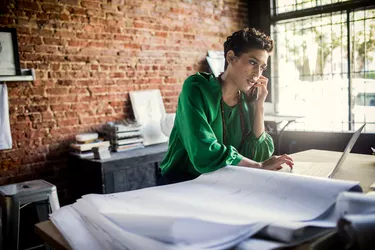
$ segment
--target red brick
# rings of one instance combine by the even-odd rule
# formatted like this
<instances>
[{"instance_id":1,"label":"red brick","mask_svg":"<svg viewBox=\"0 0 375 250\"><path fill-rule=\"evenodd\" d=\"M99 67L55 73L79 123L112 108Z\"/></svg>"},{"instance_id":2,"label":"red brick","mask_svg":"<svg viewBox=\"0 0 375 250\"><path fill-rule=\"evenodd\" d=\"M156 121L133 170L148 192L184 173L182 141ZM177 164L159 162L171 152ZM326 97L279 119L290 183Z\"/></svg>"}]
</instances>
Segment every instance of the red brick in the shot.
<instances>
[{"instance_id":1,"label":"red brick","mask_svg":"<svg viewBox=\"0 0 375 250\"><path fill-rule=\"evenodd\" d=\"M55 127L56 123L55 121L44 121L40 123L32 123L32 128L35 129L42 129L46 128L50 129L54 127Z\"/></svg>"},{"instance_id":2,"label":"red brick","mask_svg":"<svg viewBox=\"0 0 375 250\"><path fill-rule=\"evenodd\" d=\"M97 118L95 117L80 117L79 120L80 120L80 124L96 124L97 120Z\"/></svg>"},{"instance_id":3,"label":"red brick","mask_svg":"<svg viewBox=\"0 0 375 250\"><path fill-rule=\"evenodd\" d=\"M47 110L47 106L45 105L40 105L36 106L26 106L25 109L28 113L32 113L39 112L37 113L41 112L45 112Z\"/></svg>"},{"instance_id":4,"label":"red brick","mask_svg":"<svg viewBox=\"0 0 375 250\"><path fill-rule=\"evenodd\" d=\"M24 121L26 122L18 122L14 124L10 125L12 126L12 129L18 130L22 130L22 131L30 129L31 125L30 127L31 123L28 121Z\"/></svg>"},{"instance_id":5,"label":"red brick","mask_svg":"<svg viewBox=\"0 0 375 250\"><path fill-rule=\"evenodd\" d=\"M70 15L66 13L61 13L60 16L60 20L63 21L70 21Z\"/></svg>"},{"instance_id":6,"label":"red brick","mask_svg":"<svg viewBox=\"0 0 375 250\"><path fill-rule=\"evenodd\" d=\"M90 86L94 85L93 82L93 80L77 80L76 82L76 86Z\"/></svg>"},{"instance_id":7,"label":"red brick","mask_svg":"<svg viewBox=\"0 0 375 250\"><path fill-rule=\"evenodd\" d=\"M67 111L69 112L65 112L65 114L67 118L71 118L78 117L78 116L77 112L73 111ZM78 123L74 124L75 125Z\"/></svg>"},{"instance_id":8,"label":"red brick","mask_svg":"<svg viewBox=\"0 0 375 250\"><path fill-rule=\"evenodd\" d=\"M47 88L46 90L47 94L52 95L57 95L68 94L68 88Z\"/></svg>"},{"instance_id":9,"label":"red brick","mask_svg":"<svg viewBox=\"0 0 375 250\"><path fill-rule=\"evenodd\" d=\"M57 125L60 127L64 127L77 125L78 123L78 119L67 119L63 120L57 120Z\"/></svg>"},{"instance_id":10,"label":"red brick","mask_svg":"<svg viewBox=\"0 0 375 250\"><path fill-rule=\"evenodd\" d=\"M38 4L38 3L27 1L19 1L17 7L21 9L26 9L33 10L37 11L41 9L40 8Z\"/></svg>"},{"instance_id":11,"label":"red brick","mask_svg":"<svg viewBox=\"0 0 375 250\"><path fill-rule=\"evenodd\" d=\"M80 0L60 0L59 2L63 4L72 5L78 5L79 1Z\"/></svg>"},{"instance_id":12,"label":"red brick","mask_svg":"<svg viewBox=\"0 0 375 250\"><path fill-rule=\"evenodd\" d=\"M78 97L74 95L66 95L64 96L57 96L56 98L56 102L59 103L73 103L78 101Z\"/></svg>"},{"instance_id":13,"label":"red brick","mask_svg":"<svg viewBox=\"0 0 375 250\"><path fill-rule=\"evenodd\" d=\"M61 119L66 118L64 109L61 109L59 112L55 110L54 111L54 117L56 121L60 119L61 121Z\"/></svg>"},{"instance_id":14,"label":"red brick","mask_svg":"<svg viewBox=\"0 0 375 250\"><path fill-rule=\"evenodd\" d=\"M9 100L8 100L10 105L12 106L15 105L26 105L27 103L27 99L22 98L18 98L14 99L13 98L9 98Z\"/></svg>"},{"instance_id":15,"label":"red brick","mask_svg":"<svg viewBox=\"0 0 375 250\"><path fill-rule=\"evenodd\" d=\"M69 93L74 94L89 94L88 90L85 88L79 88L73 87L75 88L71 88L69 91Z\"/></svg>"},{"instance_id":16,"label":"red brick","mask_svg":"<svg viewBox=\"0 0 375 250\"><path fill-rule=\"evenodd\" d=\"M100 7L100 3L91 1L81 1L82 8L83 7L85 7L91 9L99 9Z\"/></svg>"},{"instance_id":17,"label":"red brick","mask_svg":"<svg viewBox=\"0 0 375 250\"><path fill-rule=\"evenodd\" d=\"M60 31L55 32L54 37L57 38L57 37L65 39L71 38L75 38L76 36L75 32L62 30L58 30Z\"/></svg>"},{"instance_id":18,"label":"red brick","mask_svg":"<svg viewBox=\"0 0 375 250\"><path fill-rule=\"evenodd\" d=\"M47 3L43 3L41 6L43 11L48 12L60 12L62 8L61 6L54 4Z\"/></svg>"},{"instance_id":19,"label":"red brick","mask_svg":"<svg viewBox=\"0 0 375 250\"><path fill-rule=\"evenodd\" d=\"M44 44L49 45L65 45L65 40L57 38L45 38L47 37L43 38Z\"/></svg>"},{"instance_id":20,"label":"red brick","mask_svg":"<svg viewBox=\"0 0 375 250\"><path fill-rule=\"evenodd\" d=\"M71 128L53 128L50 130L50 134L53 136L69 135L74 133L74 130Z\"/></svg>"},{"instance_id":21,"label":"red brick","mask_svg":"<svg viewBox=\"0 0 375 250\"><path fill-rule=\"evenodd\" d=\"M87 33L90 32L90 29L92 32L93 26L88 26L84 29L88 32L82 32L76 34L77 38L82 39L94 39L96 38L95 33ZM88 41L87 44L89 44Z\"/></svg>"},{"instance_id":22,"label":"red brick","mask_svg":"<svg viewBox=\"0 0 375 250\"><path fill-rule=\"evenodd\" d=\"M76 40L69 40L68 43L69 46L74 46L78 47L82 46L82 45L84 42Z\"/></svg>"},{"instance_id":23,"label":"red brick","mask_svg":"<svg viewBox=\"0 0 375 250\"><path fill-rule=\"evenodd\" d=\"M48 53L56 53L58 50L59 49L55 46L45 45L39 45L34 47L35 52Z\"/></svg>"},{"instance_id":24,"label":"red brick","mask_svg":"<svg viewBox=\"0 0 375 250\"><path fill-rule=\"evenodd\" d=\"M46 112L42 112L42 119L45 120L50 120L54 118L53 113L49 111L44 111Z\"/></svg>"},{"instance_id":25,"label":"red brick","mask_svg":"<svg viewBox=\"0 0 375 250\"><path fill-rule=\"evenodd\" d=\"M52 111L59 111L70 110L70 106L72 105L69 104L59 104L55 105L50 105Z\"/></svg>"},{"instance_id":26,"label":"red brick","mask_svg":"<svg viewBox=\"0 0 375 250\"><path fill-rule=\"evenodd\" d=\"M74 84L73 80L58 80L56 83L56 85L61 86L70 86Z\"/></svg>"},{"instance_id":27,"label":"red brick","mask_svg":"<svg viewBox=\"0 0 375 250\"><path fill-rule=\"evenodd\" d=\"M87 103L79 103L77 104L72 104L71 106L71 110L75 110L77 111L88 110L92 107Z\"/></svg>"},{"instance_id":28,"label":"red brick","mask_svg":"<svg viewBox=\"0 0 375 250\"><path fill-rule=\"evenodd\" d=\"M122 78L126 75L124 73L120 72L114 72L110 74L110 77L113 78Z\"/></svg>"}]
</instances>

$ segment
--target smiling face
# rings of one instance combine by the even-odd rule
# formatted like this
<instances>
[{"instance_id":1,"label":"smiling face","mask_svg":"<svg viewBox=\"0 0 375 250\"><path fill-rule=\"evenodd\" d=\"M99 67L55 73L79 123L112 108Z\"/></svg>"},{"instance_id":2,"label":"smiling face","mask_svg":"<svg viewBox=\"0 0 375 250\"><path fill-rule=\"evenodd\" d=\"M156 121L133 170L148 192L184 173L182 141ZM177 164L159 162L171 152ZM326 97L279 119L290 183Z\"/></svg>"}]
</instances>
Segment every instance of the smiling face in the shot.
<instances>
[{"instance_id":1,"label":"smiling face","mask_svg":"<svg viewBox=\"0 0 375 250\"><path fill-rule=\"evenodd\" d=\"M258 49L253 49L248 52L243 53L239 56L235 56L234 51L228 51L226 58L228 62L228 74L237 88L244 92L246 92L256 83L263 72L267 67L267 62L269 54L266 50Z\"/></svg>"}]
</instances>

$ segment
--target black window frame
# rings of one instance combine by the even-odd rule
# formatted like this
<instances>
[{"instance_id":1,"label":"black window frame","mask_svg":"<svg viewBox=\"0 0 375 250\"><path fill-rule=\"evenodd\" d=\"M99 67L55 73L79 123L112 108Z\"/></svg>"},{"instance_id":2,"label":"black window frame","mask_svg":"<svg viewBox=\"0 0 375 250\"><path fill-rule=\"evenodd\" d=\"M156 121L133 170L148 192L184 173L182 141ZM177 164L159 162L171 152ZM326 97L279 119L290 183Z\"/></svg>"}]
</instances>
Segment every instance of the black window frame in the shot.
<instances>
[{"instance_id":1,"label":"black window frame","mask_svg":"<svg viewBox=\"0 0 375 250\"><path fill-rule=\"evenodd\" d=\"M288 20L312 16L316 15L327 14L335 12L346 12L347 18L348 40L347 38L348 46L348 55L351 55L350 24L350 15L353 11L366 9L369 8L375 8L374 0L354 0L324 5L300 10L281 13L277 13L277 9L276 0L271 0L263 2L266 4L261 4L260 2L255 2L261 6L253 6L254 2L249 1L249 24L254 24L256 28L259 28L269 34L271 33L271 27L278 22ZM352 94L352 83L351 62L351 58L348 56L348 90L348 129L351 130L354 128L354 122L351 108L354 100L351 98ZM274 106L276 105L278 94L276 88L272 88L276 91L274 100L271 100ZM272 76L271 69L270 68L266 75L270 80ZM258 15L260 19L254 19L253 15ZM268 91L272 91L271 84ZM263 9L268 8L269 12L266 14L268 12Z\"/></svg>"}]
</instances>

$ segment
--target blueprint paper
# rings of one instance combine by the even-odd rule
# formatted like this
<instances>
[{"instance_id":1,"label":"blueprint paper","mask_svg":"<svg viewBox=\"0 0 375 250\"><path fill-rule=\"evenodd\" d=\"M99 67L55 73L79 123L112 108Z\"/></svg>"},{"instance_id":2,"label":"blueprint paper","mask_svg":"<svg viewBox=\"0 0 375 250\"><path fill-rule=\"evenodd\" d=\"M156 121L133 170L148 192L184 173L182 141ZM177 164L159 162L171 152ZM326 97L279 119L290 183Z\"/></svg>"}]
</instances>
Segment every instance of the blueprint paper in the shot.
<instances>
[{"instance_id":1,"label":"blueprint paper","mask_svg":"<svg viewBox=\"0 0 375 250\"><path fill-rule=\"evenodd\" d=\"M335 206L336 199L340 193L358 187L358 182L345 181L308 177L279 172L262 170L240 167L229 166L211 173L204 174L194 180L170 185L148 188L126 192L103 195L93 194L85 195L72 206L87 231L106 249L224 249L232 247L254 235L268 225L272 235L272 229L286 230L281 234L275 236L281 239L291 240L290 244L295 244L294 238L301 242L306 238L302 235L295 235L295 231L301 230L307 232L306 237L311 237L324 230L310 228L311 226L334 227L338 212ZM55 221L60 221L60 229L64 236L72 241L75 237L69 234L69 230L64 230L58 213L54 213ZM82 244L74 242L76 247Z\"/></svg>"}]
</instances>

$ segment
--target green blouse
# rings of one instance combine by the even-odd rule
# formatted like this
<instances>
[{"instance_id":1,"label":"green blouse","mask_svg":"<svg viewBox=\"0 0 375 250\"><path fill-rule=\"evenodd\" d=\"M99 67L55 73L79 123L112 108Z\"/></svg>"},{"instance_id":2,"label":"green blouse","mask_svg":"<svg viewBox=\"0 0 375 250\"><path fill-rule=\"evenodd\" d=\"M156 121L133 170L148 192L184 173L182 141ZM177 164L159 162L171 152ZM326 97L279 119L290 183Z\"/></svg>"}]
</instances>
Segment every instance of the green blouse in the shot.
<instances>
[{"instance_id":1,"label":"green blouse","mask_svg":"<svg viewBox=\"0 0 375 250\"><path fill-rule=\"evenodd\" d=\"M243 104L243 113L245 124L245 130L248 135L240 153L237 150L240 145L242 137L241 128L241 124L238 103L235 107L230 107L223 102L225 120L227 129L227 133L226 145L223 144L223 136L222 115L220 101L222 97L222 93L220 83L214 75L205 73L198 73L191 76L185 80L179 97L174 126L170 135L168 151L160 166L162 175L169 174L182 176L184 175L196 177L203 173L214 171L228 165L237 165L244 156L256 161L260 162L270 158L273 153L274 149L273 141L270 135L264 132L258 139L251 131L254 114L254 109L253 105L248 105L245 100L243 94L241 100Z\"/></svg>"}]
</instances>

